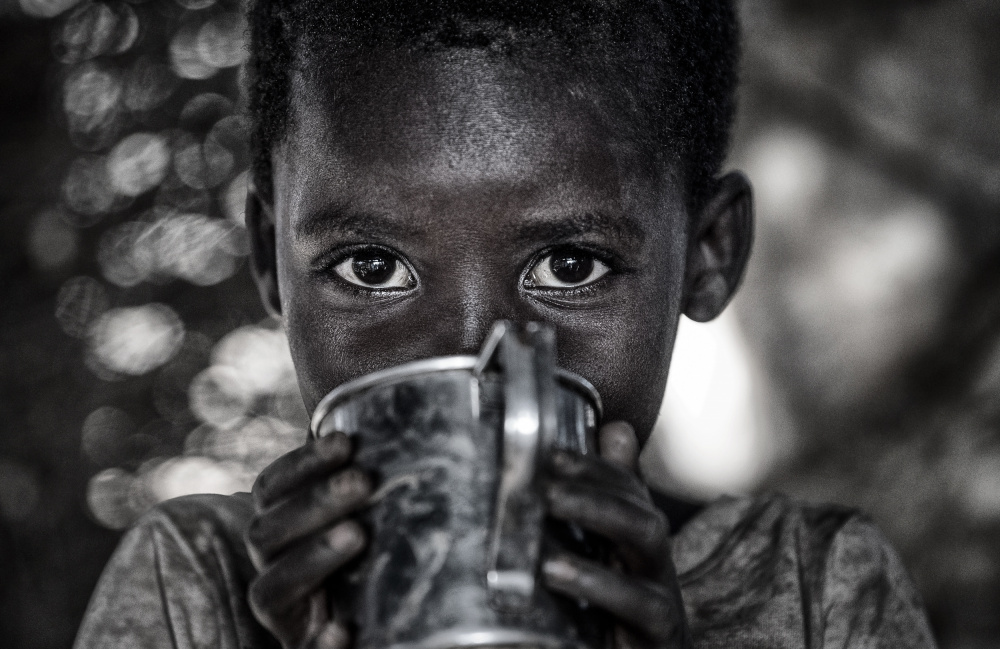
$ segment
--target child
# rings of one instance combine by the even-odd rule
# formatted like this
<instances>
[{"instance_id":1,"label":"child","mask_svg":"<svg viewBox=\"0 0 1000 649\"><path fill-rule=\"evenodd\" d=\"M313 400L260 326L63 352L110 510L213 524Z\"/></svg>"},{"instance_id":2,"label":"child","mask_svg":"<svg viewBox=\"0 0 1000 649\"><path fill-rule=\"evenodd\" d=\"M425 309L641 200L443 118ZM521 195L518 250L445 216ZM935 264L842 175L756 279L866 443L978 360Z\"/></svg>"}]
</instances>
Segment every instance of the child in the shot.
<instances>
[{"instance_id":1,"label":"child","mask_svg":"<svg viewBox=\"0 0 1000 649\"><path fill-rule=\"evenodd\" d=\"M548 321L557 328L560 365L591 380L604 399L607 422L600 431L601 458L557 455L548 466L545 492L550 514L608 538L621 565L617 570L573 555L548 556L541 566L545 587L600 607L615 619L617 647L933 647L921 606L896 556L869 521L842 508L798 506L780 498L725 499L693 512L651 494L635 473L638 453L657 416L679 316L708 321L722 311L739 282L750 248L753 215L749 184L741 174L719 175L733 113L737 54L735 18L728 0L423 0L258 0L252 11L251 113L255 123L255 183L246 207L256 276L265 305L284 322L307 408L338 384L369 372L419 358L476 352L495 319ZM163 504L128 533L98 586L76 646L350 648L350 630L317 596L366 545L365 531L353 518L373 491L370 479L352 464L349 439L336 433L281 457L260 475L251 495L188 498Z\"/></svg>"}]
</instances>

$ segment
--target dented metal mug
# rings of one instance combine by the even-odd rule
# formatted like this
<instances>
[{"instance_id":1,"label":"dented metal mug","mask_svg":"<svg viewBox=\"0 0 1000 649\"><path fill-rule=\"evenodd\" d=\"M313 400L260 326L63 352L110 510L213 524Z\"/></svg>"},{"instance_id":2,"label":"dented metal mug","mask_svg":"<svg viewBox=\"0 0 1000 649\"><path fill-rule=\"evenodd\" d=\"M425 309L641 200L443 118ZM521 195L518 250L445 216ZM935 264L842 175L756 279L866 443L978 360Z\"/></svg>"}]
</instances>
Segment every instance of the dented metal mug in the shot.
<instances>
[{"instance_id":1,"label":"dented metal mug","mask_svg":"<svg viewBox=\"0 0 1000 649\"><path fill-rule=\"evenodd\" d=\"M585 454L596 452L596 426L602 409L598 393L585 379L556 368L554 330L534 322L522 327L502 320L495 325L479 356L450 356L417 361L355 379L333 390L318 404L311 423L311 434L320 437L338 430L356 438L356 463L376 477L377 490L362 520L370 527L370 550L347 580L346 588L330 594L355 624L359 649L448 649L470 647L536 647L550 649L599 649L607 644L607 624L600 612L550 592L539 584L538 569L543 547L568 547L585 554L598 552L590 538L575 527L547 521L538 479L541 459L554 447Z\"/></svg>"}]
</instances>

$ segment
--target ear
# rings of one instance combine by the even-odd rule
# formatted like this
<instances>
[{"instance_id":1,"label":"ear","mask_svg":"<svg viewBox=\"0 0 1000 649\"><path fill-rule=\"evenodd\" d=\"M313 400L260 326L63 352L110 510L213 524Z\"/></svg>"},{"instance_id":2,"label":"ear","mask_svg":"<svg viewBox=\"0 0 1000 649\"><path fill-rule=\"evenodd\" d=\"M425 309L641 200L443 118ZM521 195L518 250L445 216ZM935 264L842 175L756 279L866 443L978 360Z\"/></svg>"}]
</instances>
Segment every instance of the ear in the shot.
<instances>
[{"instance_id":1,"label":"ear","mask_svg":"<svg viewBox=\"0 0 1000 649\"><path fill-rule=\"evenodd\" d=\"M739 172L731 172L715 181L715 190L703 208L692 230L692 237L689 247L683 313L696 322L710 321L721 313L735 292L742 278L751 251L753 235L753 203L751 186L746 176Z\"/></svg>"},{"instance_id":2,"label":"ear","mask_svg":"<svg viewBox=\"0 0 1000 649\"><path fill-rule=\"evenodd\" d=\"M250 248L251 270L259 291L264 308L273 317L281 319L281 308L277 277L275 221L272 206L263 200L252 185L247 194L245 213L245 220L251 244Z\"/></svg>"}]
</instances>

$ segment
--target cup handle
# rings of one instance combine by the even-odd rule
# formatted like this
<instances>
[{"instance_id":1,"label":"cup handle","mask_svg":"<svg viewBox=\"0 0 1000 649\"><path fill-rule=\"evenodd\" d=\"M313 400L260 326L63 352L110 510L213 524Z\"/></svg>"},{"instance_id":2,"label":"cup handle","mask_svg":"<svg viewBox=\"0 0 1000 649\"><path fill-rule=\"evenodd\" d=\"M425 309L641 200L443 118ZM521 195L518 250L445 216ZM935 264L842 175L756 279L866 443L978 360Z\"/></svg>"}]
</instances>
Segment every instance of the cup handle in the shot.
<instances>
[{"instance_id":1,"label":"cup handle","mask_svg":"<svg viewBox=\"0 0 1000 649\"><path fill-rule=\"evenodd\" d=\"M516 610L530 606L534 591L541 547L544 504L537 486L536 476L540 452L551 444L556 434L555 334L551 326L535 323L519 327L505 321L496 324L484 347L480 365L483 369L493 355L501 369L504 404L503 429L500 445L501 466L488 554L487 583L493 607L502 610Z\"/></svg>"}]
</instances>

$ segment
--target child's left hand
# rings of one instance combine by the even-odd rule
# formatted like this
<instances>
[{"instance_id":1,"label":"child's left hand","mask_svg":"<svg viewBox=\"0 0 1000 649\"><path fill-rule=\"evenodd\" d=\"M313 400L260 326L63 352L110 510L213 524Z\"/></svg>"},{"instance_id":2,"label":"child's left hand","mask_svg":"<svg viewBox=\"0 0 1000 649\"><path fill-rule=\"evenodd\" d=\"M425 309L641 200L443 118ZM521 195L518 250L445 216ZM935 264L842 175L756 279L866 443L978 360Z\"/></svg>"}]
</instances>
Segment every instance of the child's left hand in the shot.
<instances>
[{"instance_id":1,"label":"child's left hand","mask_svg":"<svg viewBox=\"0 0 1000 649\"><path fill-rule=\"evenodd\" d=\"M553 454L545 490L550 516L574 523L611 541L618 569L568 554L548 557L543 564L544 580L550 589L576 599L582 599L609 612L616 619L615 644L617 649L687 649L691 646L679 588L670 551L670 529L665 514L652 502L648 489L637 473L639 445L632 427L624 422L612 422L602 427L599 434L600 457L584 456L563 452Z\"/></svg>"}]
</instances>

